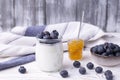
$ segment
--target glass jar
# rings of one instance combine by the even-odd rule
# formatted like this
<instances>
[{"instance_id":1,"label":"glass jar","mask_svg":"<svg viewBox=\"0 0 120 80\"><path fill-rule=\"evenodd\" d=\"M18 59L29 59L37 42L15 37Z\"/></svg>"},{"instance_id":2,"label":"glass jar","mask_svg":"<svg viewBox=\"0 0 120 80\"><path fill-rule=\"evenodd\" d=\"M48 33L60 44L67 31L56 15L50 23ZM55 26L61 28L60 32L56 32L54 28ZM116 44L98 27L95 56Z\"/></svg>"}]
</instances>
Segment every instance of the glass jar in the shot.
<instances>
[{"instance_id":1,"label":"glass jar","mask_svg":"<svg viewBox=\"0 0 120 80\"><path fill-rule=\"evenodd\" d=\"M84 41L81 39L72 39L68 41L68 48L69 58L72 60L81 60L83 56L82 54L84 46Z\"/></svg>"},{"instance_id":2,"label":"glass jar","mask_svg":"<svg viewBox=\"0 0 120 80\"><path fill-rule=\"evenodd\" d=\"M36 47L36 62L40 70L49 72L53 72L58 71L62 68L63 60L63 46L61 40L62 39L41 39L37 38Z\"/></svg>"}]
</instances>

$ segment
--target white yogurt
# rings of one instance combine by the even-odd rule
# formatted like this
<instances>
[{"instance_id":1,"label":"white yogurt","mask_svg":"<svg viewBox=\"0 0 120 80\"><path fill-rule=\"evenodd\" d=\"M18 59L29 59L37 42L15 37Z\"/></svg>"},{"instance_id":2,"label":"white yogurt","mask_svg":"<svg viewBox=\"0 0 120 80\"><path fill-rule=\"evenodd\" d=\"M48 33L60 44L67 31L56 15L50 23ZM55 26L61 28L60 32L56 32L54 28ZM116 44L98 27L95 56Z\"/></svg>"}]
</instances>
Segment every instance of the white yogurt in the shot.
<instances>
[{"instance_id":1,"label":"white yogurt","mask_svg":"<svg viewBox=\"0 0 120 80\"><path fill-rule=\"evenodd\" d=\"M62 42L59 42L51 44L40 43L38 39L36 45L36 62L40 70L45 71L51 72L58 71L62 68L63 58L63 49Z\"/></svg>"}]
</instances>

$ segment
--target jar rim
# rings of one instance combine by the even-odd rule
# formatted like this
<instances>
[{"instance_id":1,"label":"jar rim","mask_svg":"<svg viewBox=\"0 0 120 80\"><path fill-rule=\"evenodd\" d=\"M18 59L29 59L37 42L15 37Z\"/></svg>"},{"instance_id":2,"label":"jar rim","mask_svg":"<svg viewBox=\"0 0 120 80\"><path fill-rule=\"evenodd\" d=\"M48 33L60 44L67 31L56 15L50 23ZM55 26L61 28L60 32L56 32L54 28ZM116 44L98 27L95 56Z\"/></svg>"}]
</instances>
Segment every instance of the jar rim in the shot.
<instances>
[{"instance_id":1,"label":"jar rim","mask_svg":"<svg viewBox=\"0 0 120 80\"><path fill-rule=\"evenodd\" d=\"M41 43L48 44L55 44L61 42L61 39L60 38L56 39L41 39L37 37L36 36L37 40Z\"/></svg>"}]
</instances>

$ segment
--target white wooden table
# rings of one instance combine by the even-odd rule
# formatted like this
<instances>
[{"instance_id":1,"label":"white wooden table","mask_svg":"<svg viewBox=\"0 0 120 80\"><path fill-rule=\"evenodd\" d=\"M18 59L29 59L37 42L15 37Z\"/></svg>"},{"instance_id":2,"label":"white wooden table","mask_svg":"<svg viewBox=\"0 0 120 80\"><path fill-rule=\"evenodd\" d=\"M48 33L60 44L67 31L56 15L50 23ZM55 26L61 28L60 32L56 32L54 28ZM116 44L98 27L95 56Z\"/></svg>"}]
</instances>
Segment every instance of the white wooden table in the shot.
<instances>
[{"instance_id":1,"label":"white wooden table","mask_svg":"<svg viewBox=\"0 0 120 80\"><path fill-rule=\"evenodd\" d=\"M87 69L86 66L87 63L89 62L93 62L94 64L95 66L96 67L101 65L95 64L91 58L90 53L89 51L84 51L83 54L83 60L79 61L81 62L81 66L84 66L85 67L87 71L87 74L83 75L82 76L79 72L79 68L74 68L72 64L73 62L69 59L67 51L66 53L64 53L63 69L64 69L68 70L69 74L69 77L64 79L65 78L62 78L59 74L59 72L51 73L43 72L42 73L36 65L36 62L35 61L24 65L26 67L27 71L27 73L25 74L20 74L18 71L19 66L17 67L12 68L7 70L1 71L0 72L0 80L106 80L104 74L102 73L103 74L98 74L93 70L95 69L91 70ZM108 69L113 71L114 76L114 80L120 80L119 75L120 77L120 65L113 67L106 67L102 66L100 67L103 67L103 71L107 70Z\"/></svg>"}]
</instances>

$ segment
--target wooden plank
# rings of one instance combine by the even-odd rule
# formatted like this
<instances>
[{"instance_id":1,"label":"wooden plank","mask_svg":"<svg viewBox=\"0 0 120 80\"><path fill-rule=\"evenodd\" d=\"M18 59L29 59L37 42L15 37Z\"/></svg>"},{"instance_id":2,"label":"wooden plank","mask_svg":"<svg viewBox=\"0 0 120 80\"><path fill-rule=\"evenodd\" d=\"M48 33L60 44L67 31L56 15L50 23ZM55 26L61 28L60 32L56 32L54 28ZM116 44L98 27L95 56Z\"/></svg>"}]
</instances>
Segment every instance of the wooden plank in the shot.
<instances>
[{"instance_id":1,"label":"wooden plank","mask_svg":"<svg viewBox=\"0 0 120 80\"><path fill-rule=\"evenodd\" d=\"M120 0L119 1L117 8L117 14L116 19L117 17L116 26L116 32L120 32Z\"/></svg>"},{"instance_id":2,"label":"wooden plank","mask_svg":"<svg viewBox=\"0 0 120 80\"><path fill-rule=\"evenodd\" d=\"M36 12L35 16L36 14L35 18L35 22L36 24L34 25L41 25L46 24L46 22L45 18L46 12L45 13L46 9L45 5L46 6L45 0L35 0L35 14Z\"/></svg>"},{"instance_id":3,"label":"wooden plank","mask_svg":"<svg viewBox=\"0 0 120 80\"><path fill-rule=\"evenodd\" d=\"M49 24L58 23L62 22L75 21L76 19L76 0L68 0L70 1L66 0L46 0L46 23Z\"/></svg>"},{"instance_id":4,"label":"wooden plank","mask_svg":"<svg viewBox=\"0 0 120 80\"><path fill-rule=\"evenodd\" d=\"M108 6L107 10L108 8L107 13L107 29L106 27L107 32L116 32L117 30L116 25L116 21L117 11L117 7L119 3L119 0L108 0Z\"/></svg>"},{"instance_id":5,"label":"wooden plank","mask_svg":"<svg viewBox=\"0 0 120 80\"><path fill-rule=\"evenodd\" d=\"M24 4L23 6L24 12L23 11L24 15L24 26L30 26L35 25L35 0L23 0Z\"/></svg>"},{"instance_id":6,"label":"wooden plank","mask_svg":"<svg viewBox=\"0 0 120 80\"><path fill-rule=\"evenodd\" d=\"M107 0L99 0L97 11L98 16L97 14L96 18L97 16L97 24L96 25L98 26L105 31L106 31L106 27L107 23L106 25L107 21L107 15L106 17L107 11L106 13L107 9L106 7L107 5Z\"/></svg>"},{"instance_id":7,"label":"wooden plank","mask_svg":"<svg viewBox=\"0 0 120 80\"><path fill-rule=\"evenodd\" d=\"M23 2L24 4L23 0L15 0L14 4L15 3L14 5L15 7L14 11L15 9L15 23L14 21L15 25L16 26L23 26L24 24L24 13Z\"/></svg>"},{"instance_id":8,"label":"wooden plank","mask_svg":"<svg viewBox=\"0 0 120 80\"><path fill-rule=\"evenodd\" d=\"M0 28L2 32L2 6L1 5L2 1L0 0Z\"/></svg>"},{"instance_id":9,"label":"wooden plank","mask_svg":"<svg viewBox=\"0 0 120 80\"><path fill-rule=\"evenodd\" d=\"M4 31L9 31L10 30L12 26L14 26L13 20L14 22L14 18L13 14L14 16L13 7L13 0L0 0L0 23L2 24L0 24Z\"/></svg>"}]
</instances>

